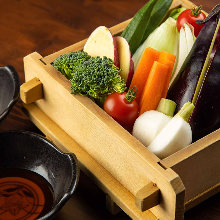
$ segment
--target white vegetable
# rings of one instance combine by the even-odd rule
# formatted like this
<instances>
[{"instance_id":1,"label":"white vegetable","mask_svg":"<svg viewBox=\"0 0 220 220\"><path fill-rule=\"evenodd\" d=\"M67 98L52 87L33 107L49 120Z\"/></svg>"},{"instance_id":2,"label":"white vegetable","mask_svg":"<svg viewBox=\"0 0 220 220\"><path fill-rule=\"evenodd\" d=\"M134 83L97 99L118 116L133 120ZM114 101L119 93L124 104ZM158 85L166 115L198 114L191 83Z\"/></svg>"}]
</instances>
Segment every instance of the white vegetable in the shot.
<instances>
[{"instance_id":1,"label":"white vegetable","mask_svg":"<svg viewBox=\"0 0 220 220\"><path fill-rule=\"evenodd\" d=\"M194 33L194 29L191 25L191 29L186 23L184 24L185 28L185 32L187 44L187 48L188 52L189 53L194 43L195 39Z\"/></svg>"},{"instance_id":2,"label":"white vegetable","mask_svg":"<svg viewBox=\"0 0 220 220\"><path fill-rule=\"evenodd\" d=\"M89 37L85 45L83 50L93 57L99 56L101 57L105 56L113 60L115 65L119 67L120 67L119 60L118 52L117 47L116 41L113 37L110 31L104 26L100 26L93 31Z\"/></svg>"},{"instance_id":3,"label":"white vegetable","mask_svg":"<svg viewBox=\"0 0 220 220\"><path fill-rule=\"evenodd\" d=\"M127 80L130 80L130 82L132 78L134 73L134 66L133 61L131 57L131 54L129 45L126 39L120 36L116 36L118 37L114 37L114 38L116 41L118 52L119 59L121 72L120 73L121 77L127 82Z\"/></svg>"},{"instance_id":4,"label":"white vegetable","mask_svg":"<svg viewBox=\"0 0 220 220\"><path fill-rule=\"evenodd\" d=\"M155 154L161 159L162 159L189 145L192 141L192 133L190 125L179 116L177 116L172 119L161 131L154 140L148 147L149 150Z\"/></svg>"},{"instance_id":5,"label":"white vegetable","mask_svg":"<svg viewBox=\"0 0 220 220\"><path fill-rule=\"evenodd\" d=\"M182 66L193 45L195 40L194 31L193 32L193 27L190 28L187 24L183 24L185 25L185 29L183 28L180 29L179 40L179 50L177 59L178 61L175 71L172 76L171 78L170 85L171 85L176 77Z\"/></svg>"},{"instance_id":6,"label":"white vegetable","mask_svg":"<svg viewBox=\"0 0 220 220\"><path fill-rule=\"evenodd\" d=\"M146 47L150 47L160 51L164 50L170 53L175 55L177 54L178 42L178 34L176 26L176 22L177 21L170 17L156 29L152 32L142 45L139 47L135 53L132 58L134 62L135 71Z\"/></svg>"},{"instance_id":7,"label":"white vegetable","mask_svg":"<svg viewBox=\"0 0 220 220\"><path fill-rule=\"evenodd\" d=\"M142 115L137 118L134 124L133 131L133 136L135 136L140 142L146 146L147 146L151 143L161 130L171 119L172 118L160 112L153 110L145 112Z\"/></svg>"},{"instance_id":8,"label":"white vegetable","mask_svg":"<svg viewBox=\"0 0 220 220\"><path fill-rule=\"evenodd\" d=\"M190 126L187 122L194 108L194 104L187 102L182 108L168 123L160 132L153 141L148 147L149 150L154 153L161 159L162 159L189 145L192 141L192 131Z\"/></svg>"},{"instance_id":9,"label":"white vegetable","mask_svg":"<svg viewBox=\"0 0 220 220\"><path fill-rule=\"evenodd\" d=\"M174 113L176 107L176 103L170 100L162 98L157 108L157 111L153 110L145 112L139 116L136 120L134 124L133 131L133 136L134 136L141 142L146 146L148 146L154 139L162 129L171 119Z\"/></svg>"}]
</instances>

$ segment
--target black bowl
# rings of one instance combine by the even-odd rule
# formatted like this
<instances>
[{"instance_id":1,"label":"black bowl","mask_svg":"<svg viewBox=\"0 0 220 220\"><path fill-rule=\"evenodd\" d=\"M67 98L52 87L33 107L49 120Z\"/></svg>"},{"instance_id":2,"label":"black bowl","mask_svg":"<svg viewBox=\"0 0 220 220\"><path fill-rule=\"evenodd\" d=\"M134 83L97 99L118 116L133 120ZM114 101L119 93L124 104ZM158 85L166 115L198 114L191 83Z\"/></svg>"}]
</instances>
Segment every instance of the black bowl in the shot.
<instances>
[{"instance_id":1,"label":"black bowl","mask_svg":"<svg viewBox=\"0 0 220 220\"><path fill-rule=\"evenodd\" d=\"M53 189L54 197L52 208L43 216L38 219L48 219L52 217L65 203L69 199L73 193L75 189L78 182L79 176L79 168L77 160L74 154L68 154L60 152L52 143L43 137L33 133L25 131L9 131L0 133L0 169L8 170L13 168L29 170L39 174L43 177L49 182ZM0 216L1 219L1 213Z\"/></svg>"},{"instance_id":2,"label":"black bowl","mask_svg":"<svg viewBox=\"0 0 220 220\"><path fill-rule=\"evenodd\" d=\"M3 66L5 67L0 67L0 121L2 121L4 119L11 109L16 102L19 96L19 91L20 83L18 75L15 69L11 66Z\"/></svg>"}]
</instances>

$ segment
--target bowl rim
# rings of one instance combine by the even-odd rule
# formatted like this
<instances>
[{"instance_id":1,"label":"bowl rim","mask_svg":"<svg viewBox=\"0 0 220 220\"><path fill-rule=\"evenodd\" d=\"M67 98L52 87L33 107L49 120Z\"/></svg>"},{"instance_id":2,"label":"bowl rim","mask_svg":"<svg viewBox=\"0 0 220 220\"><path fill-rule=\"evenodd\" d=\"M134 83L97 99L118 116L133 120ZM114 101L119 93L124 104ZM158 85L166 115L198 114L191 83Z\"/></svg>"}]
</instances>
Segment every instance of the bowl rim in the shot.
<instances>
[{"instance_id":1,"label":"bowl rim","mask_svg":"<svg viewBox=\"0 0 220 220\"><path fill-rule=\"evenodd\" d=\"M12 78L14 85L15 88L12 100L9 103L7 107L0 115L0 121L4 119L10 111L14 105L17 101L19 97L20 87L20 80L17 72L14 67L10 65L5 65L7 66L2 66L1 65L0 70L2 69L6 70L6 71Z\"/></svg>"},{"instance_id":2,"label":"bowl rim","mask_svg":"<svg viewBox=\"0 0 220 220\"><path fill-rule=\"evenodd\" d=\"M79 163L75 154L73 153L65 153L58 149L54 143L42 135L30 131L22 130L9 130L11 131L6 131L0 132L0 139L2 134L21 134L26 135L32 137L38 138L44 142L45 142L51 146L49 147L51 147L59 153L59 154L67 156L67 157L71 164L72 170L72 175L76 177L74 178L72 178L70 185L65 193L56 206L53 206L51 210L46 214L36 219L39 220L44 220L48 219L58 212L64 205L69 199L73 194L78 184L79 180L80 170ZM74 168L75 166L75 170Z\"/></svg>"}]
</instances>

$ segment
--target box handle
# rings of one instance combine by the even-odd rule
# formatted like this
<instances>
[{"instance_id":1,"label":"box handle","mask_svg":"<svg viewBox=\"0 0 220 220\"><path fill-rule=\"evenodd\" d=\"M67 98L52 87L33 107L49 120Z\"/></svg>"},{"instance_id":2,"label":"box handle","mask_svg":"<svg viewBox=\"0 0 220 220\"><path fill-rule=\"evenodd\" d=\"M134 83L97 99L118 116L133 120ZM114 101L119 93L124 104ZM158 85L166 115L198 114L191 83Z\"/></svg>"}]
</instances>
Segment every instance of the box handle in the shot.
<instances>
[{"instance_id":1,"label":"box handle","mask_svg":"<svg viewBox=\"0 0 220 220\"><path fill-rule=\"evenodd\" d=\"M155 184L151 182L138 191L135 197L135 204L138 209L142 211L145 211L159 204L160 191L156 184Z\"/></svg>"},{"instance_id":2,"label":"box handle","mask_svg":"<svg viewBox=\"0 0 220 220\"><path fill-rule=\"evenodd\" d=\"M39 79L35 77L35 78L22 84L20 88L20 97L22 101L26 104L29 104L43 98L43 85Z\"/></svg>"}]
</instances>

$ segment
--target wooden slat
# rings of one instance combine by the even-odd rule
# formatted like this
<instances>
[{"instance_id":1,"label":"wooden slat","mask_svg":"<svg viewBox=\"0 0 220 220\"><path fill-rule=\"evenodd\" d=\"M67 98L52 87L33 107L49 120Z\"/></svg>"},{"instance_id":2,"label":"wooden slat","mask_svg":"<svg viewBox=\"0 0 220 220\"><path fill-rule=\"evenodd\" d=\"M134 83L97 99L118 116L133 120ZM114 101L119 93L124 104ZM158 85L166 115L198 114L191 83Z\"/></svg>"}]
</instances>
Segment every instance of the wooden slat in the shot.
<instances>
[{"instance_id":1,"label":"wooden slat","mask_svg":"<svg viewBox=\"0 0 220 220\"><path fill-rule=\"evenodd\" d=\"M56 58L63 54L68 53L74 51L81 50L86 42L88 40L86 39L83 40L75 44L69 46L63 49L52 54L47 56L42 59L45 64L49 64L53 62Z\"/></svg>"},{"instance_id":2,"label":"wooden slat","mask_svg":"<svg viewBox=\"0 0 220 220\"><path fill-rule=\"evenodd\" d=\"M122 209L133 219L142 220L140 219L154 220L159 219L149 211L142 212L136 208L135 203L135 197L122 185L104 168L95 160L77 143L63 130L43 112L38 108L36 104L30 104L28 105L24 105L25 109L28 111L31 121L55 144L58 148L64 152L71 152L75 154L77 158L80 163L80 167L104 192L108 194L115 203Z\"/></svg>"},{"instance_id":3,"label":"wooden slat","mask_svg":"<svg viewBox=\"0 0 220 220\"><path fill-rule=\"evenodd\" d=\"M145 211L159 204L159 200L155 197L156 193L158 198L159 198L159 190L157 187L153 187L154 185L153 183L149 183L147 188L145 187L138 192L136 202L137 206L141 211ZM28 81L21 86L21 97L22 101L26 104L29 104L42 98L43 98L42 94L43 86L39 79L35 77L32 80ZM118 209L116 207L114 210L114 205L115 204L111 203L111 199L107 196L107 207L112 213L116 213L113 211ZM49 139L51 138L47 136L48 140Z\"/></svg>"},{"instance_id":4,"label":"wooden slat","mask_svg":"<svg viewBox=\"0 0 220 220\"><path fill-rule=\"evenodd\" d=\"M212 196L220 192L220 183L217 184L204 191L193 198L189 200L185 203L185 209L186 211L196 206L205 200L206 200Z\"/></svg>"},{"instance_id":5,"label":"wooden slat","mask_svg":"<svg viewBox=\"0 0 220 220\"><path fill-rule=\"evenodd\" d=\"M194 8L196 5L192 2L188 0L178 0L174 2L176 2L176 3L181 5L186 8Z\"/></svg>"},{"instance_id":6,"label":"wooden slat","mask_svg":"<svg viewBox=\"0 0 220 220\"><path fill-rule=\"evenodd\" d=\"M220 182L220 175L218 175L220 172L219 160L220 150L220 129L216 130L216 131L185 148L166 158L160 162L164 167L171 168L178 173L182 180L186 188L186 194L185 201L187 209L190 208L206 199L214 194L212 193L218 191L219 187L212 187L217 186Z\"/></svg>"}]
</instances>

